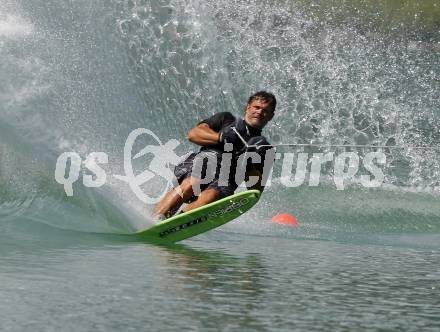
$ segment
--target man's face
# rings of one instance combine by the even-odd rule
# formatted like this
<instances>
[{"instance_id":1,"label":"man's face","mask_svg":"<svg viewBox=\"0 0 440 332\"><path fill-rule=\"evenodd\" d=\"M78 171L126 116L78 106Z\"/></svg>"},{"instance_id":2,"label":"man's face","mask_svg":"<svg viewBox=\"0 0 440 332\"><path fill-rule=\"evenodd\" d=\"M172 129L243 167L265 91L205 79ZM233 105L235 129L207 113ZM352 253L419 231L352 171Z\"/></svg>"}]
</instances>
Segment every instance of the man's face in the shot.
<instances>
[{"instance_id":1,"label":"man's face","mask_svg":"<svg viewBox=\"0 0 440 332\"><path fill-rule=\"evenodd\" d=\"M246 123L255 128L261 129L272 119L274 114L272 108L269 103L261 99L254 99L251 103L247 104L245 115L245 119Z\"/></svg>"}]
</instances>

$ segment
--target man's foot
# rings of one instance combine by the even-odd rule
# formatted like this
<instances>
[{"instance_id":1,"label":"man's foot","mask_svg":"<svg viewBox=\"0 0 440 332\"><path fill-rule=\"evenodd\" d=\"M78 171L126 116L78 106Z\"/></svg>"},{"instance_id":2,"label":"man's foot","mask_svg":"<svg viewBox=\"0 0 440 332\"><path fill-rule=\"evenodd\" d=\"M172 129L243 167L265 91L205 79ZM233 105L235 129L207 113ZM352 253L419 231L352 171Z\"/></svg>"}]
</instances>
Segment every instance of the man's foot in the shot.
<instances>
[{"instance_id":1,"label":"man's foot","mask_svg":"<svg viewBox=\"0 0 440 332\"><path fill-rule=\"evenodd\" d=\"M153 216L153 221L157 224L167 219L167 217L161 214Z\"/></svg>"}]
</instances>

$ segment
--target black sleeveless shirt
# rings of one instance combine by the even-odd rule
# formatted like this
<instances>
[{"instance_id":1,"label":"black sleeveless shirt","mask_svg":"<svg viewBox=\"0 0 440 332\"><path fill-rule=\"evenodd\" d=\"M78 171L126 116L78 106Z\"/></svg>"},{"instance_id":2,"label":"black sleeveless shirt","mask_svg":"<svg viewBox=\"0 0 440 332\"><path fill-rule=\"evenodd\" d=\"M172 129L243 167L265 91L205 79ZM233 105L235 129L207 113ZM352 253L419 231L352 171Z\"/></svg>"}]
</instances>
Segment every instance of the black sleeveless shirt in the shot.
<instances>
[{"instance_id":1,"label":"black sleeveless shirt","mask_svg":"<svg viewBox=\"0 0 440 332\"><path fill-rule=\"evenodd\" d=\"M248 142L250 138L257 136L262 136L262 130L257 128L252 127L245 122L244 119L238 118L229 112L220 112L198 123L200 124L205 123L209 125L210 128L217 132L226 127L235 127L246 142ZM200 151L213 151L217 153L224 153L224 145L220 143L212 145L200 147ZM262 173L264 164L266 149L259 152L262 162L257 164L248 164L248 169L253 166ZM232 161L231 170L231 179L234 175L239 154L235 153ZM243 152L244 146L240 138L238 138L235 150Z\"/></svg>"},{"instance_id":2,"label":"black sleeveless shirt","mask_svg":"<svg viewBox=\"0 0 440 332\"><path fill-rule=\"evenodd\" d=\"M257 128L252 127L246 123L243 119L236 117L229 112L221 112L214 115L209 118L202 121L199 124L205 123L209 125L210 128L217 132L219 132L226 127L235 127L240 134L246 142L253 137L262 135L262 130ZM219 143L214 145L206 146L201 147L200 151L209 150L214 150L219 152L223 152L224 148L223 144ZM237 144L237 150L241 150L244 146L244 145L238 137Z\"/></svg>"}]
</instances>

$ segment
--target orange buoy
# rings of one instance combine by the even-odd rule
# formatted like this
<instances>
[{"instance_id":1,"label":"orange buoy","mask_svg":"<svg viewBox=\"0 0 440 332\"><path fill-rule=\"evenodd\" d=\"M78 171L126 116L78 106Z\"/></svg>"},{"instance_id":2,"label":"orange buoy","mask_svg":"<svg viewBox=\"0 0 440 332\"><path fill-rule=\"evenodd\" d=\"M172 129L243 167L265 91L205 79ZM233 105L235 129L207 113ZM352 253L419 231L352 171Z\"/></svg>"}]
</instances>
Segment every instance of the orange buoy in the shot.
<instances>
[{"instance_id":1,"label":"orange buoy","mask_svg":"<svg viewBox=\"0 0 440 332\"><path fill-rule=\"evenodd\" d=\"M290 214L278 214L273 217L272 218L272 222L274 222L280 224L292 226L299 226L296 217Z\"/></svg>"}]
</instances>

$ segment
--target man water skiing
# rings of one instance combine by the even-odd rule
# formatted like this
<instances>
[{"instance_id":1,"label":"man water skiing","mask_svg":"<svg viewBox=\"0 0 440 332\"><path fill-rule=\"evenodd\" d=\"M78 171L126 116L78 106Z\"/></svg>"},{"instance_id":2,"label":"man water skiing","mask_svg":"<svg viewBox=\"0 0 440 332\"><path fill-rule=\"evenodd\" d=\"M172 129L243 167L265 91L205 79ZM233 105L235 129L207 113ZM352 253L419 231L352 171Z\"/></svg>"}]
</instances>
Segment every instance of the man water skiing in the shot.
<instances>
[{"instance_id":1,"label":"man water skiing","mask_svg":"<svg viewBox=\"0 0 440 332\"><path fill-rule=\"evenodd\" d=\"M174 173L178 181L179 185L167 193L155 207L154 214L158 219L164 219L172 216L183 203L188 203L183 210L185 212L202 206L233 194L240 183L236 183L236 174L240 167L246 167L244 171L247 176L258 176L258 181L250 189L257 189L261 191L265 188L262 184L264 166L269 143L261 133L266 124L273 118L276 106L276 99L273 94L265 91L260 91L250 96L246 106L244 119L237 118L228 112L222 112L202 121L195 127L190 130L187 136L191 142L201 146L200 151L189 156L181 163L175 167ZM240 157L244 152L256 152L260 157L261 162L239 165ZM230 161L229 174L226 179L222 179L223 165L227 165L226 151L233 155ZM209 167L209 159L217 161L214 167ZM254 147L246 149L242 139L246 141L247 145ZM195 198L196 188L200 188L200 194ZM204 178L210 178L209 182L205 183ZM268 161L272 167L273 159Z\"/></svg>"}]
</instances>

